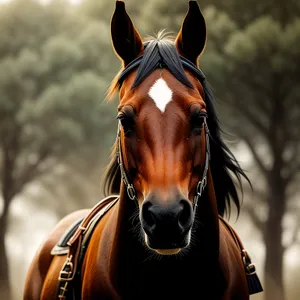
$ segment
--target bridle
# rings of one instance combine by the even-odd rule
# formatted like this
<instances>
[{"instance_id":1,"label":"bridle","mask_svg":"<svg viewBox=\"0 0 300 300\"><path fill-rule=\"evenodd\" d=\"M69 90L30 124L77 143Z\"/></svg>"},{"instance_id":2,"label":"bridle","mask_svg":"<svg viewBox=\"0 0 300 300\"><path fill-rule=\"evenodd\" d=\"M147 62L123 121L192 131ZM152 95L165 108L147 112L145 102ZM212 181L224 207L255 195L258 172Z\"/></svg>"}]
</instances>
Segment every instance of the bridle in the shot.
<instances>
[{"instance_id":1,"label":"bridle","mask_svg":"<svg viewBox=\"0 0 300 300\"><path fill-rule=\"evenodd\" d=\"M209 166L210 154L209 129L207 123L207 115L205 114L203 123L205 134L206 151L205 156L205 162L203 171L201 179L198 181L195 194L193 203L194 211L196 210L198 203L207 184L207 174ZM126 188L129 199L137 201L137 197L135 188L130 177L125 168L122 151L121 140L121 123L119 120L118 126L117 139L116 143L117 147L116 156L117 154L117 160L120 168L121 176ZM139 66L144 56L140 56L129 64L127 66L122 72L119 77L118 81L120 86L121 86L123 82L130 73ZM193 63L185 58L180 56L183 67L194 73L201 83L205 80L205 76L202 71L197 68ZM162 68L164 62L160 62L157 64L157 68Z\"/></svg>"}]
</instances>

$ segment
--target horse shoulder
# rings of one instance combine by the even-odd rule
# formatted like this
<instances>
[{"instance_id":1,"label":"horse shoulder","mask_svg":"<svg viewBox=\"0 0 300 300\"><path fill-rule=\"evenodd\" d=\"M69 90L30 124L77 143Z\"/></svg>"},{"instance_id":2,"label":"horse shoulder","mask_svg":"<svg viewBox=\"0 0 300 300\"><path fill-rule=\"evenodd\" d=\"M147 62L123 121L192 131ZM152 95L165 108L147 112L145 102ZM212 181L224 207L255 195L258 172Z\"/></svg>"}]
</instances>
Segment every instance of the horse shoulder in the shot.
<instances>
[{"instance_id":1,"label":"horse shoulder","mask_svg":"<svg viewBox=\"0 0 300 300\"><path fill-rule=\"evenodd\" d=\"M219 222L220 230L220 240L219 257L221 269L225 278L227 281L227 291L229 294L236 290L236 296L229 299L239 299L243 300L249 299L248 289L245 271L242 260L241 251L237 245L234 239L229 231L223 223L224 222Z\"/></svg>"},{"instance_id":2,"label":"horse shoulder","mask_svg":"<svg viewBox=\"0 0 300 300\"><path fill-rule=\"evenodd\" d=\"M113 239L117 224L117 216L119 203L117 203L103 216L95 228L89 243L82 266L82 300L99 298L108 299L119 299L119 296L115 289L110 273L111 261L110 261L112 253L114 240Z\"/></svg>"},{"instance_id":3,"label":"horse shoulder","mask_svg":"<svg viewBox=\"0 0 300 300\"><path fill-rule=\"evenodd\" d=\"M28 271L27 274L24 289L24 293L23 300L37 300L44 299L42 296L44 294L48 296L45 299L50 299L49 294L45 294L43 291L51 289L55 293L57 286L57 275L65 260L65 256L57 257L52 256L51 253L52 248L53 248L70 225L77 220L83 217L87 214L89 210L84 209L72 213L63 218L53 229L47 236L34 256Z\"/></svg>"}]
</instances>

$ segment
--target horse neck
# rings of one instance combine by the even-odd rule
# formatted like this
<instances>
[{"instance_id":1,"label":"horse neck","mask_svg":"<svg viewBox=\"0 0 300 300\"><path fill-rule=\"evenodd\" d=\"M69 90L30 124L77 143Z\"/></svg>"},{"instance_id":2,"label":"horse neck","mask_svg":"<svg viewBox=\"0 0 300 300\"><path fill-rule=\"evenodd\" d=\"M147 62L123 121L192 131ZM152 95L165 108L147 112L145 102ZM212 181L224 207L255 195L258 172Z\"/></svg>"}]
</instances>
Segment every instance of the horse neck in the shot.
<instances>
[{"instance_id":1,"label":"horse neck","mask_svg":"<svg viewBox=\"0 0 300 300\"><path fill-rule=\"evenodd\" d=\"M106 226L111 226L110 242L107 245L111 245L109 261L109 276L114 285L117 290L119 289L118 282L118 276L125 260L126 260L124 248L126 247L128 234L128 229L129 231L128 224L130 219L136 211L137 205L134 201L130 200L127 194L126 187L122 181L120 189L120 198L116 207L116 212L115 210Z\"/></svg>"},{"instance_id":2,"label":"horse neck","mask_svg":"<svg viewBox=\"0 0 300 300\"><path fill-rule=\"evenodd\" d=\"M207 252L206 254L210 255L214 259L218 259L219 247L219 218L218 213L217 202L214 187L212 176L210 169L209 168L207 175L208 181L205 192L203 194L198 203L198 207L196 213L196 217L200 223L196 230L196 235L197 237L201 236L204 240L203 241L206 248Z\"/></svg>"}]
</instances>

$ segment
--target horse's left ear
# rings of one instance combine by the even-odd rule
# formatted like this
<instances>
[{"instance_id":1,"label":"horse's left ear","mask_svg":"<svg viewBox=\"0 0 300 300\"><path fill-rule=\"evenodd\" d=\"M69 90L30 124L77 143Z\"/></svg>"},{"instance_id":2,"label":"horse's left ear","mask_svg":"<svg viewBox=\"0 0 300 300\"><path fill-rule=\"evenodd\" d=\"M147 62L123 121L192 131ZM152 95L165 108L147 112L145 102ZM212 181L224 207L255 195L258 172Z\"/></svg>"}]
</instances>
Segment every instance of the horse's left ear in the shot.
<instances>
[{"instance_id":1,"label":"horse's left ear","mask_svg":"<svg viewBox=\"0 0 300 300\"><path fill-rule=\"evenodd\" d=\"M201 12L197 1L189 1L189 9L187 14L184 20L180 31L176 39L175 44L180 54L188 59L197 65L198 58L203 51L206 43L206 27L205 20Z\"/></svg>"},{"instance_id":2,"label":"horse's left ear","mask_svg":"<svg viewBox=\"0 0 300 300\"><path fill-rule=\"evenodd\" d=\"M125 7L125 2L118 0L116 3L116 7L111 22L111 35L114 48L117 54L123 62L125 66L133 60L141 53L144 48L142 40L131 19L127 13Z\"/></svg>"}]
</instances>

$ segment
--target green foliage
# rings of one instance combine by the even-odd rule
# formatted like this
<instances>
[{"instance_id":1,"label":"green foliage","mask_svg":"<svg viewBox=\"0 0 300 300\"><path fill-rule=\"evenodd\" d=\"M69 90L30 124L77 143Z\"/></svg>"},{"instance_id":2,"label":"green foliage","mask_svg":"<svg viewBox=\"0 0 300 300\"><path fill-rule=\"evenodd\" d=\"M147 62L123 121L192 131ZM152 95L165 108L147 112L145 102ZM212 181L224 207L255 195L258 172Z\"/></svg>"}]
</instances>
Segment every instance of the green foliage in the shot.
<instances>
[{"instance_id":1,"label":"green foliage","mask_svg":"<svg viewBox=\"0 0 300 300\"><path fill-rule=\"evenodd\" d=\"M106 25L110 22L115 5L115 0L100 0L102 1L94 0L83 0L81 4L78 9L79 14L83 13L93 19L105 21ZM131 1L126 1L126 9L132 17L136 17L140 16L142 11L144 10L145 6L150 0L139 0L138 2L134 0L129 0Z\"/></svg>"},{"instance_id":2,"label":"green foliage","mask_svg":"<svg viewBox=\"0 0 300 300\"><path fill-rule=\"evenodd\" d=\"M112 142L112 134L115 111L114 105L108 105L104 101L109 83L117 69L117 64L111 49L108 24L83 17L78 17L70 7L60 1L55 1L48 5L44 5L32 0L16 0L4 6L1 12L0 26L1 30L0 39L0 113L1 117L0 128L0 146L3 153L9 155L8 159L13 169L4 171L13 173L11 185L12 194L19 192L23 185L35 178L45 170L45 166L53 165L82 148L91 147L107 148Z\"/></svg>"},{"instance_id":3,"label":"green foliage","mask_svg":"<svg viewBox=\"0 0 300 300\"><path fill-rule=\"evenodd\" d=\"M223 94L227 87L232 87L228 101L233 104L233 109L247 103L248 110L253 109L253 118L255 115L261 120L266 120L266 127L270 126L274 121L269 113L273 110L277 99L280 98L282 102L284 117L288 123L299 124L300 117L299 113L300 109L298 97L293 91L298 90L297 79L296 74L299 74L299 55L296 54L300 39L299 30L300 32L299 19L294 21L285 28L282 28L278 22L269 17L260 17L242 30L236 30L228 37L228 41L224 43L221 49L212 50L209 56L215 57L219 56L219 63L214 62L214 68L212 68L206 63L207 72L215 85L220 86L218 94L220 98L226 99L226 95ZM277 130L283 130L282 135L285 135L286 127L282 127ZM294 135L290 139L297 139ZM249 123L254 123L250 119ZM257 129L261 134L261 129ZM213 75L218 72L217 76Z\"/></svg>"}]
</instances>

